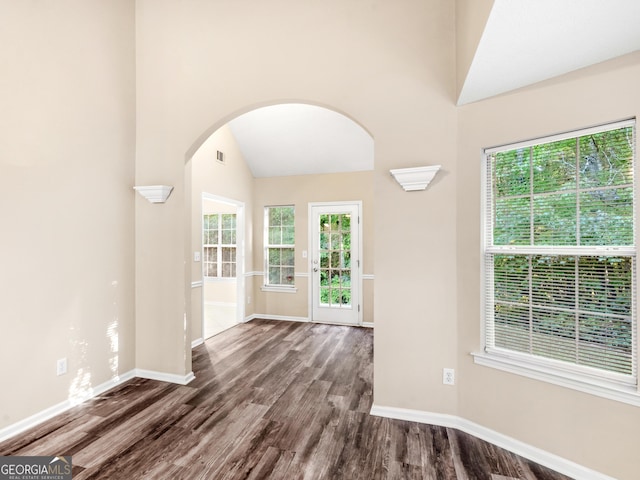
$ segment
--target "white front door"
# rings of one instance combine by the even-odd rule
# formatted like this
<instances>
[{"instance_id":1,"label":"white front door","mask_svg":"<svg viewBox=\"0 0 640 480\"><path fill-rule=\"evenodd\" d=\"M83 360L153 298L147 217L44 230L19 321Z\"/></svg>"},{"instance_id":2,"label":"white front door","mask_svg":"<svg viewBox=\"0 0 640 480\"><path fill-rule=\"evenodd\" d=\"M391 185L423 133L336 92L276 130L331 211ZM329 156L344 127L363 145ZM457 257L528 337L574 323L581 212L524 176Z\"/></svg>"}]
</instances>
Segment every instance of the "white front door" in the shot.
<instances>
[{"instance_id":1,"label":"white front door","mask_svg":"<svg viewBox=\"0 0 640 480\"><path fill-rule=\"evenodd\" d=\"M360 289L361 276L360 269L360 202L350 202L348 203L336 203L310 204L311 234L311 248L310 252L311 270L312 321L329 323L360 324Z\"/></svg>"}]
</instances>

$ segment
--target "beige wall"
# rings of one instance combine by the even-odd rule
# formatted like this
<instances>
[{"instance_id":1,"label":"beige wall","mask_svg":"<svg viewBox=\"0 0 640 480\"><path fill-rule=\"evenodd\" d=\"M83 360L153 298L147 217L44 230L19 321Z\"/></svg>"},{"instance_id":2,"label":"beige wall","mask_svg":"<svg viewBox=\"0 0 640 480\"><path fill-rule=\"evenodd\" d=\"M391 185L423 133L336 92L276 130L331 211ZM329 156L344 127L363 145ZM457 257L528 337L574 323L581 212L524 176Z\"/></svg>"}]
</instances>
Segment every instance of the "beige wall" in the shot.
<instances>
[{"instance_id":1,"label":"beige wall","mask_svg":"<svg viewBox=\"0 0 640 480\"><path fill-rule=\"evenodd\" d=\"M256 312L289 317L299 317L305 319L309 318L309 258L303 258L302 251L310 251L309 234L308 204L312 202L355 201L362 201L363 250L361 254L364 274L373 275L373 257L374 245L373 222L373 171L338 174L311 175L256 179L254 199L254 264L257 271L264 271L264 217L263 212L265 206L276 205L293 205L295 209L295 233L296 237L295 282L297 289L296 293L266 292L260 291L265 281L262 274L253 276ZM373 280L363 280L363 322L373 322Z\"/></svg>"},{"instance_id":2,"label":"beige wall","mask_svg":"<svg viewBox=\"0 0 640 480\"><path fill-rule=\"evenodd\" d=\"M135 367L180 375L190 373L194 315L192 294L194 235L192 231L193 212L192 157L207 137L235 116L259 106L296 100L329 107L358 121L375 140L375 170L370 173L375 209L365 214L365 237L376 242L365 246L364 274L375 274L375 282L365 281L365 292L375 314L374 400L376 404L456 415L621 479L633 479L640 467L634 449L640 425L636 408L474 365L469 353L480 349L480 151L484 147L638 115L640 58L635 54L511 94L456 109L456 73L468 68L466 55L456 62L456 28L468 23L455 17L456 1L430 0L301 2L297 0L254 1L248 14L245 2L144 0L129 0L59 0L55 2L0 1L0 45L0 64L11 66L0 77L3 95L0 111L0 209L4 218L0 313L3 339L1 380L20 394L0 398L0 428L67 399L71 388L99 384ZM276 191L272 184L252 188L244 173L236 182L214 174L215 194L246 201L247 218L262 218L258 210ZM390 178L389 169L437 164L443 167L426 191L406 193ZM154 206L133 192L131 185L174 185L169 202ZM274 312L306 312L302 297L291 308L281 296L260 297L261 306ZM442 367L457 367L458 385L450 388L441 384ZM247 257L247 272L261 269L261 249L256 246ZM55 359L69 357L69 375L55 377ZM258 225L247 233L247 242L262 238ZM31 288L33 278L50 289ZM479 26L463 45L473 45ZM252 300L247 315L258 310Z\"/></svg>"},{"instance_id":3,"label":"beige wall","mask_svg":"<svg viewBox=\"0 0 640 480\"><path fill-rule=\"evenodd\" d=\"M61 0L53 2L29 2L2 0L0 4L0 161L0 216L3 220L0 254L1 330L0 367L0 429L68 399L88 394L90 389L134 368L134 238L133 234L135 110L134 75L134 7L129 0ZM68 358L68 374L56 377L56 359Z\"/></svg>"},{"instance_id":4,"label":"beige wall","mask_svg":"<svg viewBox=\"0 0 640 480\"><path fill-rule=\"evenodd\" d=\"M254 3L250 15L242 2L139 0L137 4L136 41L137 63L137 183L167 183L177 187L169 202L158 210L136 203L136 276L137 360L139 367L185 375L191 369L184 325L185 291L190 292L190 278L185 276L184 263L190 244L183 233L190 219L185 203L185 159L201 140L236 115L262 105L291 101L305 101L330 107L355 119L371 133L375 142L374 193L375 197L374 236L376 341L375 399L382 404L446 412L456 412L456 390L441 386L441 367L455 365L456 355L455 203L456 145L454 1L422 0L344 2L340 0L312 3L287 0ZM440 163L444 166L435 184L426 192L404 193L390 176L388 169Z\"/></svg>"},{"instance_id":5,"label":"beige wall","mask_svg":"<svg viewBox=\"0 0 640 480\"><path fill-rule=\"evenodd\" d=\"M375 265L374 309L376 317L375 400L380 404L451 413L457 412L455 389L442 387L441 367L456 367L457 356L455 179L456 171L455 45L454 2L439 0L405 0L394 2L345 2L338 0L310 4L291 0L255 3L250 16L240 2L183 1L137 1L137 183L164 182L177 186L171 201L161 209L151 210L147 205L137 204L136 309L138 331L137 356L139 367L184 374L190 370L189 347L184 340L185 280L185 238L179 234L185 228L184 181L184 156L198 141L233 116L257 106L293 99L328 106L355 119L371 133L375 143L374 195L377 200L373 219L375 242L373 261ZM444 165L436 180L426 192L405 193L389 176L389 169L428 164ZM163 259L162 265L152 264L147 258Z\"/></svg>"},{"instance_id":6,"label":"beige wall","mask_svg":"<svg viewBox=\"0 0 640 480\"><path fill-rule=\"evenodd\" d=\"M460 416L619 479L638 479L637 441L640 424L639 408L475 365L469 353L480 351L480 220L481 152L483 148L581 128L640 115L640 95L637 87L640 82L640 54L637 53L516 92L460 108L458 197L458 238L459 410Z\"/></svg>"}]
</instances>

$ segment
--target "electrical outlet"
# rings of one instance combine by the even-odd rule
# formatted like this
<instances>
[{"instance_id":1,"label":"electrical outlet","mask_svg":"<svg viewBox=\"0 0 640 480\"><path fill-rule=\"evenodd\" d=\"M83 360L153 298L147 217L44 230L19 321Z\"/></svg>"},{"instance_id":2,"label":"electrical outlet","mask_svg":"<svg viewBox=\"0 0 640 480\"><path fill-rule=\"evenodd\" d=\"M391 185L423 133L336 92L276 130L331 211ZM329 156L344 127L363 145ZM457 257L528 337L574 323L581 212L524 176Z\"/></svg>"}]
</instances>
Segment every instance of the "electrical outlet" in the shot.
<instances>
[{"instance_id":1,"label":"electrical outlet","mask_svg":"<svg viewBox=\"0 0 640 480\"><path fill-rule=\"evenodd\" d=\"M67 373L67 358L62 358L57 360L56 371L58 376L63 375Z\"/></svg>"},{"instance_id":2,"label":"electrical outlet","mask_svg":"<svg viewBox=\"0 0 640 480\"><path fill-rule=\"evenodd\" d=\"M443 368L443 384L448 385L455 385L455 370L451 368Z\"/></svg>"},{"instance_id":3,"label":"electrical outlet","mask_svg":"<svg viewBox=\"0 0 640 480\"><path fill-rule=\"evenodd\" d=\"M251 304L251 296L248 296L247 299L247 304Z\"/></svg>"}]
</instances>

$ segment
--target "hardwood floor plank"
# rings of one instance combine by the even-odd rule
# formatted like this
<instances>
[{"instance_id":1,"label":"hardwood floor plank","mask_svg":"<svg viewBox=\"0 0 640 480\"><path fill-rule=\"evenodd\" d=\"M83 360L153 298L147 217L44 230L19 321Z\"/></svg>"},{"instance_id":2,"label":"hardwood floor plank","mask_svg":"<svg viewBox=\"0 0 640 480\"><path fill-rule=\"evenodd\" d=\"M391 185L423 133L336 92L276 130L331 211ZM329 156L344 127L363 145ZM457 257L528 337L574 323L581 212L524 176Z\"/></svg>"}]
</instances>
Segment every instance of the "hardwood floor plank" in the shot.
<instances>
[{"instance_id":1,"label":"hardwood floor plank","mask_svg":"<svg viewBox=\"0 0 640 480\"><path fill-rule=\"evenodd\" d=\"M426 468L428 476L438 479L456 478L453 453L449 440L448 433L446 428L430 425L425 425L426 434L421 436L421 451L423 455L423 468Z\"/></svg>"},{"instance_id":2,"label":"hardwood floor plank","mask_svg":"<svg viewBox=\"0 0 640 480\"><path fill-rule=\"evenodd\" d=\"M0 444L0 455L72 455L74 480L122 479L287 480L396 480L409 479L432 480L568 480L565 477L457 430L370 416L373 390L373 331L369 329L321 324L257 320L228 329L193 350L193 369L197 379L185 386L135 378L18 436Z\"/></svg>"},{"instance_id":3,"label":"hardwood floor plank","mask_svg":"<svg viewBox=\"0 0 640 480\"><path fill-rule=\"evenodd\" d=\"M105 431L101 429L96 440L73 456L73 464L89 468L99 463L108 461L142 439L148 436L153 437L157 430L170 423L174 420L173 416L177 414L183 415L190 410L189 406L183 404L183 409L178 409L181 403L193 395L193 389L186 387L172 388L161 400L151 404L146 404L144 409L129 417L127 421L119 423L115 428Z\"/></svg>"},{"instance_id":4,"label":"hardwood floor plank","mask_svg":"<svg viewBox=\"0 0 640 480\"><path fill-rule=\"evenodd\" d=\"M81 418L77 418L51 433L39 439L12 453L12 455L23 456L30 456L49 455L52 450L60 447L60 437L65 438L64 452L60 452L59 455L72 455L73 446L84 442L86 438L91 436L86 432L104 420L104 418L93 415L85 415Z\"/></svg>"}]
</instances>

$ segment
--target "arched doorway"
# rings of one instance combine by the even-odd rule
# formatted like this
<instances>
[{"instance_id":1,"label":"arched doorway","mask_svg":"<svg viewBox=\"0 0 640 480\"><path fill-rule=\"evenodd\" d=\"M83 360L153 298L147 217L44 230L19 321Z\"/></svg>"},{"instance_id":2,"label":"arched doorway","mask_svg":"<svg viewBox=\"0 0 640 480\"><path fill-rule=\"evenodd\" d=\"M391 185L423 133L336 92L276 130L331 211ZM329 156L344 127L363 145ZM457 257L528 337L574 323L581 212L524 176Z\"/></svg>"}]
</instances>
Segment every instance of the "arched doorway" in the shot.
<instances>
[{"instance_id":1,"label":"arched doorway","mask_svg":"<svg viewBox=\"0 0 640 480\"><path fill-rule=\"evenodd\" d=\"M244 320L260 317L286 320L313 321L312 301L314 289L318 290L322 280L326 291L335 288L341 300L350 297L350 277L345 274L348 264L340 265L339 269L323 272L323 280L314 277L312 262L315 258L309 225L309 206L314 202L363 202L365 215L372 211L373 139L364 128L347 116L322 106L299 103L285 103L256 108L235 116L217 128L198 145L191 158L198 161L204 156L214 185L203 191L198 184L202 180L190 178L193 199L204 191L211 194L235 199L246 203L246 234L245 249L246 261L244 298L238 300L246 312ZM268 273L283 265L270 262L265 208L282 205L295 207L295 256L293 280L290 284L273 284ZM352 260L359 267L358 281L366 283L353 291L363 297L349 306L360 311L355 324L372 324L373 276L362 270L364 263L362 257ZM192 325L196 341L198 317L205 312L194 306ZM199 234L192 228L192 244L195 248ZM363 235L373 237L370 221ZM364 255L372 250L365 239ZM192 222L199 222L198 216L191 214ZM198 296L197 289L192 289L192 296ZM204 289L198 294L202 300ZM276 245L281 249L288 246Z\"/></svg>"}]
</instances>

